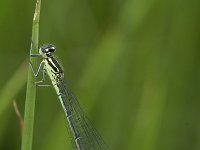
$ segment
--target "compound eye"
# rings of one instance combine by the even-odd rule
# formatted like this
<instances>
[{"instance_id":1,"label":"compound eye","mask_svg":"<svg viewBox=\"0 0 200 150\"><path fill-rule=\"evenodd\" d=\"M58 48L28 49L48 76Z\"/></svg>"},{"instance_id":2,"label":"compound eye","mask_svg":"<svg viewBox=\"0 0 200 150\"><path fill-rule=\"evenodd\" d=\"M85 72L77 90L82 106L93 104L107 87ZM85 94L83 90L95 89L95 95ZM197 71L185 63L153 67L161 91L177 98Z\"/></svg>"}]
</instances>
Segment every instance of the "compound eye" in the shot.
<instances>
[{"instance_id":1,"label":"compound eye","mask_svg":"<svg viewBox=\"0 0 200 150\"><path fill-rule=\"evenodd\" d=\"M46 45L42 45L44 46L40 47L41 52L44 53L51 53L56 51L55 45L54 47L52 44L48 44Z\"/></svg>"},{"instance_id":2,"label":"compound eye","mask_svg":"<svg viewBox=\"0 0 200 150\"><path fill-rule=\"evenodd\" d=\"M51 48L49 48L49 52L55 52L55 48L53 47Z\"/></svg>"}]
</instances>

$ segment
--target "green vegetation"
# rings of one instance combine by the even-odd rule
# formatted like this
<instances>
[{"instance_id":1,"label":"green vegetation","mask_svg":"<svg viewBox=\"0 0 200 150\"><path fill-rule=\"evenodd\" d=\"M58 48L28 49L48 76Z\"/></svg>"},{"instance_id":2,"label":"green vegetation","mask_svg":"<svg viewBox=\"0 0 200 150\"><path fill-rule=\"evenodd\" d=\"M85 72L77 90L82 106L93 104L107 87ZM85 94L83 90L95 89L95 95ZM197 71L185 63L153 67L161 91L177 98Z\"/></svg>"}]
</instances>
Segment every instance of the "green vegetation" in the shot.
<instances>
[{"instance_id":1,"label":"green vegetation","mask_svg":"<svg viewBox=\"0 0 200 150\"><path fill-rule=\"evenodd\" d=\"M82 107L91 121L111 148L113 150L200 150L199 92L200 88L199 53L199 28L200 24L199 17L199 0L187 1L152 0L146 1L131 0L117 1L112 0L90 1L43 0L41 8L40 29L40 39L38 44L37 33L32 39L36 46L45 43L54 43L57 48L56 54L63 65L65 73L65 78L72 90L79 100ZM30 46L32 19L35 7L35 1L0 1L0 39L1 43L0 78L0 150L20 150L22 141L18 120L11 102L15 99L22 114L26 113L25 106L27 73L31 74L22 62L28 58ZM33 150L62 150L71 149L71 144L65 119L60 103L53 89L41 87L37 89L36 101L30 101L28 110L33 112L35 106L33 141ZM30 119L34 118L26 116Z\"/></svg>"},{"instance_id":2,"label":"green vegetation","mask_svg":"<svg viewBox=\"0 0 200 150\"><path fill-rule=\"evenodd\" d=\"M25 104L24 119L24 124L22 140L22 145L21 150L32 150L32 141L33 137L34 121L35 106L36 90L36 83L35 85L36 79L31 69L29 66L27 83L26 98ZM32 36L31 41L32 41L31 46L31 53L36 54L38 53L38 48L39 30L39 26L40 12L41 0L37 0L36 5L36 6L33 18L32 32ZM36 68L37 66L37 60L33 58L30 58L31 64L33 64L33 67Z\"/></svg>"}]
</instances>

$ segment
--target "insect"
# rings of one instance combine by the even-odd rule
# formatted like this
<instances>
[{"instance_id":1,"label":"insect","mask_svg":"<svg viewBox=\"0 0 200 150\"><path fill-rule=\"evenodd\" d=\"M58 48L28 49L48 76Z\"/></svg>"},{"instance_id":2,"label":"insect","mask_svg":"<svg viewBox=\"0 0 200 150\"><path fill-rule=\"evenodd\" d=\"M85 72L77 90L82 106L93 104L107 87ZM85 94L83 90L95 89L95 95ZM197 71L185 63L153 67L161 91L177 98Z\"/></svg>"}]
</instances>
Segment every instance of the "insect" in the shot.
<instances>
[{"instance_id":1,"label":"insect","mask_svg":"<svg viewBox=\"0 0 200 150\"><path fill-rule=\"evenodd\" d=\"M35 77L39 77L38 76L41 71L43 74L42 80L36 82L36 84L42 83L45 79L46 75L48 75L52 84L61 103L66 116L67 121L69 126L71 135L72 135L75 146L77 150L107 150L108 148L107 146L101 137L94 128L89 121L81 108L78 101L77 100L70 90L68 86L64 80L64 72L61 66L54 56L53 54L56 50L55 46L52 44L48 44L41 46L39 49L39 54L32 54L30 51L30 57L41 57L44 59L40 62L38 70L35 72L30 62L30 65Z\"/></svg>"}]
</instances>

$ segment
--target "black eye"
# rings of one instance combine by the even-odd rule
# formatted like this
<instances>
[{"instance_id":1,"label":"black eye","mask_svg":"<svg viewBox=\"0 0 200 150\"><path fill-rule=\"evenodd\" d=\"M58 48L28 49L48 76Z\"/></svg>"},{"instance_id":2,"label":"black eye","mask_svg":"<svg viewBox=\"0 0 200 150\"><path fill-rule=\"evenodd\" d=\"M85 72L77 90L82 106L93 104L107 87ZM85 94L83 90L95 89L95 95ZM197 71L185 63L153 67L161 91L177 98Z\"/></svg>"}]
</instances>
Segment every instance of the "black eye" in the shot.
<instances>
[{"instance_id":1,"label":"black eye","mask_svg":"<svg viewBox=\"0 0 200 150\"><path fill-rule=\"evenodd\" d=\"M40 50L44 53L52 53L56 51L56 49L54 45L50 44L47 44L42 46L41 45Z\"/></svg>"},{"instance_id":2,"label":"black eye","mask_svg":"<svg viewBox=\"0 0 200 150\"><path fill-rule=\"evenodd\" d=\"M55 48L51 48L50 47L49 52L55 52Z\"/></svg>"}]
</instances>

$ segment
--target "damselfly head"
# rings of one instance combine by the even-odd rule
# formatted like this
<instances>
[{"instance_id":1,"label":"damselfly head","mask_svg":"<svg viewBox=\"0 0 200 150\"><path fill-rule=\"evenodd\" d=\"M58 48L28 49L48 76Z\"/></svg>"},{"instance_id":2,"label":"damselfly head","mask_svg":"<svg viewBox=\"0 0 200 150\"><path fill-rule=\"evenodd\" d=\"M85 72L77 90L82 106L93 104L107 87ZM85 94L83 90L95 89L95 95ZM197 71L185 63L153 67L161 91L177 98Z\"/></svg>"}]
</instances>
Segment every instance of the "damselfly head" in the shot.
<instances>
[{"instance_id":1,"label":"damselfly head","mask_svg":"<svg viewBox=\"0 0 200 150\"><path fill-rule=\"evenodd\" d=\"M46 44L42 46L41 46L39 50L39 52L42 56L46 58L52 56L52 53L56 51L56 49L54 45L52 44Z\"/></svg>"}]
</instances>

